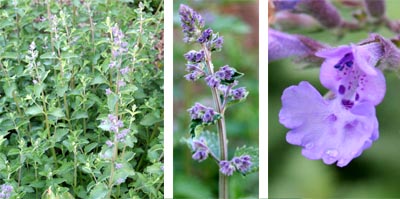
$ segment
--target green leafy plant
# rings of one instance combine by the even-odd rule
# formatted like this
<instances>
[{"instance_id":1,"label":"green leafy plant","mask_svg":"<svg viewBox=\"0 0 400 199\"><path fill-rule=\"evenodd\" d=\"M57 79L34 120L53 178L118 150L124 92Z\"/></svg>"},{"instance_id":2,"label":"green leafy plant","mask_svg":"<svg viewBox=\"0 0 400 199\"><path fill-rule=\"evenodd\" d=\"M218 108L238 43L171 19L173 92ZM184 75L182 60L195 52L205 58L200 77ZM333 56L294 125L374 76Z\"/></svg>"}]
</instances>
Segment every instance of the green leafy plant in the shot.
<instances>
[{"instance_id":1,"label":"green leafy plant","mask_svg":"<svg viewBox=\"0 0 400 199\"><path fill-rule=\"evenodd\" d=\"M0 1L2 12L0 19L0 156L0 184L6 184L12 187L11 197L20 198L163 198L163 35L163 1L143 1L139 3L132 1L102 1L98 0L82 1L38 1L17 0L13 1Z\"/></svg>"}]
</instances>

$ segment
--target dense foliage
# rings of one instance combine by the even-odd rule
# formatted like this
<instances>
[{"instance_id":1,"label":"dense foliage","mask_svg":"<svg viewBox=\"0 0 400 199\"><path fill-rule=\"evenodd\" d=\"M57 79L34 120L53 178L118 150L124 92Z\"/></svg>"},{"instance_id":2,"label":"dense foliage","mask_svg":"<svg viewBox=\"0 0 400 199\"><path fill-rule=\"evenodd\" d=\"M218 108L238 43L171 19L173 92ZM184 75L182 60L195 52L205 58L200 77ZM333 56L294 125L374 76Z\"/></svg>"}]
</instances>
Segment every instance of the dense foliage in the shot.
<instances>
[{"instance_id":1,"label":"dense foliage","mask_svg":"<svg viewBox=\"0 0 400 199\"><path fill-rule=\"evenodd\" d=\"M0 23L0 184L12 185L11 198L163 198L163 22L163 1L105 1L95 0L87 1L15 0L13 1L0 1L1 14ZM112 128L109 123L118 122L117 128Z\"/></svg>"}]
</instances>

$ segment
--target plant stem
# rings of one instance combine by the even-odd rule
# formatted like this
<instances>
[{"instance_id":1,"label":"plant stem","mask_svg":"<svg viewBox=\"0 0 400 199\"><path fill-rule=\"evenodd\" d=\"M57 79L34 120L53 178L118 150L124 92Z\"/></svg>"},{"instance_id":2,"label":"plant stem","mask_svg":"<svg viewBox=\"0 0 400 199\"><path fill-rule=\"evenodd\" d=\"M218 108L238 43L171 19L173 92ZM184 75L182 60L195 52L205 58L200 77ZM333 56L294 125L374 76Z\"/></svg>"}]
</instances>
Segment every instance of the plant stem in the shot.
<instances>
[{"instance_id":1,"label":"plant stem","mask_svg":"<svg viewBox=\"0 0 400 199\"><path fill-rule=\"evenodd\" d=\"M227 160L228 158L227 151L228 153L227 143L226 130L224 114L224 110L220 100L218 90L215 88L211 88L212 93L215 106L217 110L217 112L221 114L221 119L218 120L217 124L219 137L220 155L220 160ZM219 175L219 198L222 199L228 199L228 177L220 172ZM203 44L202 47L205 53L205 57L206 63L209 73L209 74L213 74L214 72L213 66L211 58L211 53L207 48L205 44Z\"/></svg>"}]
</instances>

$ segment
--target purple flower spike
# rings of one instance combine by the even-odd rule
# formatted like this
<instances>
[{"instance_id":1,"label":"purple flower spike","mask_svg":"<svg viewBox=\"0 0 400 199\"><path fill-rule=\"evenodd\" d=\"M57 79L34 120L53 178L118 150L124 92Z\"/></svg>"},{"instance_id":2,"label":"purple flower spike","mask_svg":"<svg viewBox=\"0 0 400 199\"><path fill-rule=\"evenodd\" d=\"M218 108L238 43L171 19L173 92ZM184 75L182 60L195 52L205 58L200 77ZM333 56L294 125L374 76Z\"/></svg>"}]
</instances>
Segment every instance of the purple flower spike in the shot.
<instances>
[{"instance_id":1,"label":"purple flower spike","mask_svg":"<svg viewBox=\"0 0 400 199\"><path fill-rule=\"evenodd\" d=\"M224 175L231 176L235 170L235 168L231 163L230 161L222 160L219 163L220 168L220 172L224 174Z\"/></svg>"},{"instance_id":2,"label":"purple flower spike","mask_svg":"<svg viewBox=\"0 0 400 199\"><path fill-rule=\"evenodd\" d=\"M183 33L184 33L184 42L191 42L196 40L200 34L201 29L204 27L204 20L201 15L188 6L183 4L181 4L179 10L180 19Z\"/></svg>"},{"instance_id":3,"label":"purple flower spike","mask_svg":"<svg viewBox=\"0 0 400 199\"><path fill-rule=\"evenodd\" d=\"M306 157L313 160L322 159L325 164L332 164L336 162L337 166L342 167L346 166L353 159L361 155L362 151L370 147L375 140L378 139L378 124L373 103L366 101L355 102L349 107L342 103L342 98L339 96L331 100L327 100L322 97L316 89L307 82L302 82L297 86L292 86L286 89L282 96L282 108L279 114L279 121L287 128L292 129L286 134L286 139L290 144L297 145L302 147L302 154Z\"/></svg>"},{"instance_id":4,"label":"purple flower spike","mask_svg":"<svg viewBox=\"0 0 400 199\"><path fill-rule=\"evenodd\" d=\"M386 90L385 79L381 71L374 67L382 55L382 46L377 42L359 46L354 45L348 46L342 46L332 49L322 50L316 53L316 55L325 59L321 67L320 76L321 83L327 88L331 90L335 93L341 95L345 100L358 101L368 100L374 105L379 104L383 99Z\"/></svg>"}]
</instances>

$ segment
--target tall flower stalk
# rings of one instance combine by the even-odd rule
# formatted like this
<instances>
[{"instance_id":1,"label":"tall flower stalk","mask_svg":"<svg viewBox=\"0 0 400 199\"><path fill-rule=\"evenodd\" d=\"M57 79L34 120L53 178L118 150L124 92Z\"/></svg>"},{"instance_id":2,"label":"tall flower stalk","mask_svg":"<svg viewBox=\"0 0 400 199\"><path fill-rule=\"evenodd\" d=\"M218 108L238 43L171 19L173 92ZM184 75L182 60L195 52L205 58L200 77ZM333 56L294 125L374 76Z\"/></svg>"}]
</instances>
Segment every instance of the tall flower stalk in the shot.
<instances>
[{"instance_id":1,"label":"tall flower stalk","mask_svg":"<svg viewBox=\"0 0 400 199\"><path fill-rule=\"evenodd\" d=\"M228 150L228 143L225 120L225 111L229 105L246 99L248 92L245 87L235 88L239 83L238 79L244 75L235 69L227 65L217 68L214 67L212 60L212 53L221 51L224 39L209 28L205 29L205 22L201 15L186 5L181 5L179 11L184 37L183 41L187 43L196 43L200 46L198 50L192 50L183 55L187 61L186 70L189 73L184 77L189 81L194 82L202 78L211 90L214 107L208 107L198 102L188 110L191 118L190 131L191 137L187 141L193 152L192 159L202 162L210 156L214 159L219 166L219 198L229 198L228 193L228 177L232 175L236 171L244 174L256 169L257 165L252 163L258 158L254 151L258 152L255 148L237 150L233 159L229 161ZM206 127L215 124L218 130L217 134L204 130Z\"/></svg>"}]
</instances>

